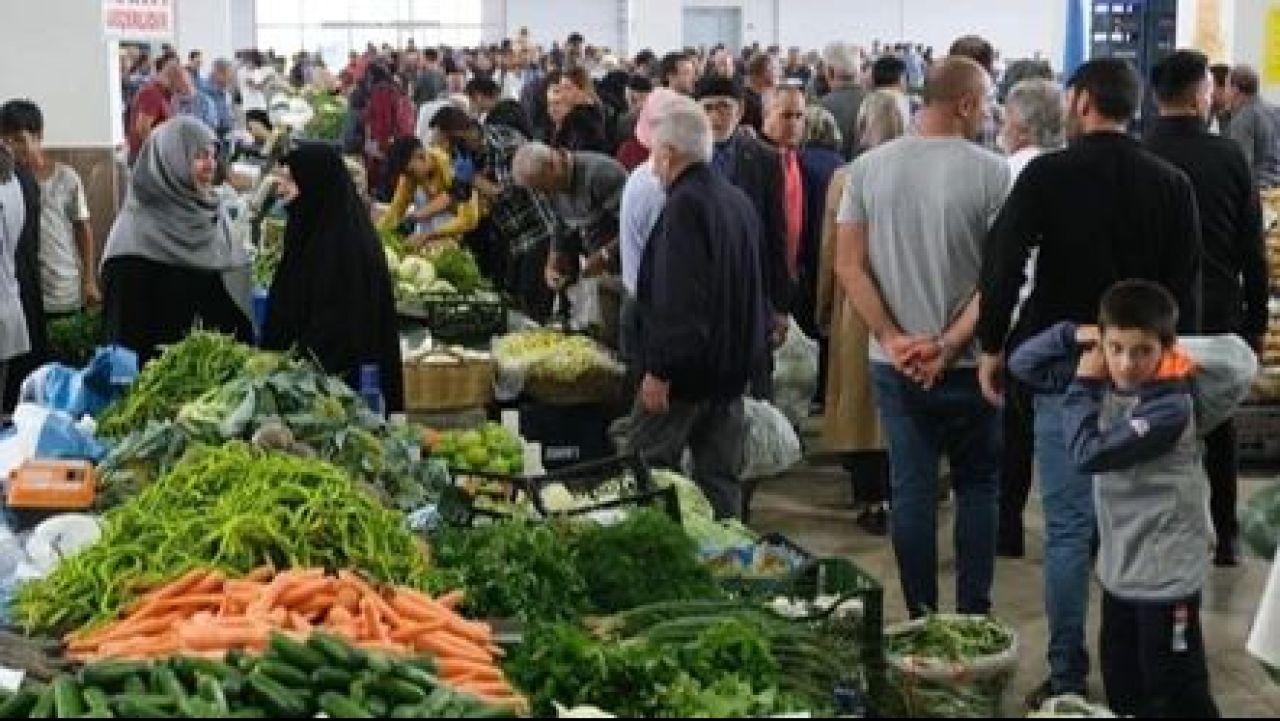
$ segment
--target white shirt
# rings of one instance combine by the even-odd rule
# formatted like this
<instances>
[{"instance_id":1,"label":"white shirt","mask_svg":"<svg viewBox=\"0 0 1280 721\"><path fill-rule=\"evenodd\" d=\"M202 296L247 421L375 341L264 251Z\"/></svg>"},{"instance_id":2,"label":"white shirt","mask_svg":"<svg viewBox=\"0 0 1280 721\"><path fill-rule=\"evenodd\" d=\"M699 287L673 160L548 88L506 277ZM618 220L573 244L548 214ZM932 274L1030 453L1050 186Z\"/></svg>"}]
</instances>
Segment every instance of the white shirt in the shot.
<instances>
[{"instance_id":1,"label":"white shirt","mask_svg":"<svg viewBox=\"0 0 1280 721\"><path fill-rule=\"evenodd\" d=\"M239 83L243 109L246 111L251 110L268 110L268 103L265 89L266 85L274 75L274 69L264 66L260 68L252 69L247 67L241 68L239 75Z\"/></svg>"},{"instance_id":2,"label":"white shirt","mask_svg":"<svg viewBox=\"0 0 1280 721\"><path fill-rule=\"evenodd\" d=\"M81 258L75 235L75 223L88 221L90 216L82 181L74 169L62 163L57 163L48 179L41 182L40 253L40 277L43 300L46 311L57 313L73 312L81 308Z\"/></svg>"},{"instance_id":3,"label":"white shirt","mask_svg":"<svg viewBox=\"0 0 1280 721\"><path fill-rule=\"evenodd\" d=\"M1046 152L1043 148L1032 146L1022 149L1008 156L1007 160L1012 174L1012 178L1014 183L1028 164L1033 160Z\"/></svg>"},{"instance_id":4,"label":"white shirt","mask_svg":"<svg viewBox=\"0 0 1280 721\"><path fill-rule=\"evenodd\" d=\"M628 292L634 297L637 293L638 275L648 241L665 207L666 193L659 178L654 172L650 160L635 169L628 178L623 191L619 213L620 254L623 282Z\"/></svg>"},{"instance_id":5,"label":"white shirt","mask_svg":"<svg viewBox=\"0 0 1280 721\"><path fill-rule=\"evenodd\" d=\"M6 183L0 184L0 363L24 354L30 350L29 340L16 272L16 253L26 216L22 187L15 175Z\"/></svg>"}]
</instances>

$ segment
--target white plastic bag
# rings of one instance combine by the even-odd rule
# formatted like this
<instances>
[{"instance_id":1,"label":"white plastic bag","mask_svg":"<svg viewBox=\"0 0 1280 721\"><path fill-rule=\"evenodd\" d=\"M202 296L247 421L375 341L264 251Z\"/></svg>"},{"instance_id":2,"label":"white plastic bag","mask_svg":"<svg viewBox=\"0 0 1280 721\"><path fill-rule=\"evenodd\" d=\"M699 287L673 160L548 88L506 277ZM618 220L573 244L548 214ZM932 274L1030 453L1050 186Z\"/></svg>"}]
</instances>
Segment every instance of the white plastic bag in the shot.
<instances>
[{"instance_id":1,"label":"white plastic bag","mask_svg":"<svg viewBox=\"0 0 1280 721\"><path fill-rule=\"evenodd\" d=\"M802 454L800 440L791 423L781 411L770 403L747 398L744 402L744 416L746 431L743 452L742 479L756 479L779 475L787 471L802 460Z\"/></svg>"},{"instance_id":2,"label":"white plastic bag","mask_svg":"<svg viewBox=\"0 0 1280 721\"><path fill-rule=\"evenodd\" d=\"M791 318L787 339L774 353L773 383L774 387L774 402L790 422L797 425L808 417L811 403L817 390L819 370L819 347L817 342L807 337L800 328L794 318Z\"/></svg>"},{"instance_id":3,"label":"white plastic bag","mask_svg":"<svg viewBox=\"0 0 1280 721\"><path fill-rule=\"evenodd\" d=\"M584 278L575 284L568 287L565 292L571 305L570 324L572 328L579 331L601 326L604 322L603 313L600 302L600 277L593 278Z\"/></svg>"}]
</instances>

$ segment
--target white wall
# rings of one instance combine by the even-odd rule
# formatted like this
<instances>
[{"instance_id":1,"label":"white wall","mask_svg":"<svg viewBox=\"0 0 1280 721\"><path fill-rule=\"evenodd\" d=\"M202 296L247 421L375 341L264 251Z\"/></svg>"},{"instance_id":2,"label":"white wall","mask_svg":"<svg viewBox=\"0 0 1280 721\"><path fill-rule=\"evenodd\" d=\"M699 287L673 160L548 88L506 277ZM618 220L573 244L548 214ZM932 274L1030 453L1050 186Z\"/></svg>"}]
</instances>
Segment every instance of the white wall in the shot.
<instances>
[{"instance_id":1,"label":"white wall","mask_svg":"<svg viewBox=\"0 0 1280 721\"><path fill-rule=\"evenodd\" d=\"M507 37L514 37L521 27L528 27L534 43L549 48L554 41L563 44L569 34L576 31L583 34L588 44L609 47L616 50L624 47L626 38L620 36L621 20L618 0L506 0L505 15Z\"/></svg>"},{"instance_id":2,"label":"white wall","mask_svg":"<svg viewBox=\"0 0 1280 721\"><path fill-rule=\"evenodd\" d=\"M119 75L116 44L104 35L101 3L84 0L41 0L37 2L5 2L0 33L0 98L29 98L41 106L46 120L45 140L48 145L59 147L112 147L121 136ZM53 72L39 72L51 61L57 61Z\"/></svg>"},{"instance_id":3,"label":"white wall","mask_svg":"<svg viewBox=\"0 0 1280 721\"><path fill-rule=\"evenodd\" d=\"M230 18L231 22L230 39L232 52L253 48L257 45L256 8L256 0L230 0Z\"/></svg>"},{"instance_id":4,"label":"white wall","mask_svg":"<svg viewBox=\"0 0 1280 721\"><path fill-rule=\"evenodd\" d=\"M682 14L683 0L633 0L631 4L630 33L627 54L633 56L641 50L648 48L660 54L665 50L675 47L672 38L682 38Z\"/></svg>"},{"instance_id":5,"label":"white wall","mask_svg":"<svg viewBox=\"0 0 1280 721\"><path fill-rule=\"evenodd\" d=\"M778 0L683 0L683 7L739 7L742 11L743 46L757 42L766 47L777 42L777 21ZM781 14L808 12L807 6L819 0L784 0ZM675 34L668 40L658 45L667 49L683 46L682 28L678 22L674 29ZM846 4L850 4L853 0L846 0Z\"/></svg>"},{"instance_id":6,"label":"white wall","mask_svg":"<svg viewBox=\"0 0 1280 721\"><path fill-rule=\"evenodd\" d=\"M1267 84L1267 74L1263 67L1265 63L1264 51L1267 29L1267 19L1270 8L1280 8L1280 0L1236 0L1234 12L1235 30L1233 36L1233 55L1232 62L1251 65L1258 69L1263 81L1262 93L1269 101L1280 103L1280 85Z\"/></svg>"},{"instance_id":7,"label":"white wall","mask_svg":"<svg viewBox=\"0 0 1280 721\"><path fill-rule=\"evenodd\" d=\"M184 59L190 50L203 50L206 68L217 58L231 59L236 48L233 43L232 0L180 0L176 3L175 14L176 29L175 46Z\"/></svg>"}]
</instances>

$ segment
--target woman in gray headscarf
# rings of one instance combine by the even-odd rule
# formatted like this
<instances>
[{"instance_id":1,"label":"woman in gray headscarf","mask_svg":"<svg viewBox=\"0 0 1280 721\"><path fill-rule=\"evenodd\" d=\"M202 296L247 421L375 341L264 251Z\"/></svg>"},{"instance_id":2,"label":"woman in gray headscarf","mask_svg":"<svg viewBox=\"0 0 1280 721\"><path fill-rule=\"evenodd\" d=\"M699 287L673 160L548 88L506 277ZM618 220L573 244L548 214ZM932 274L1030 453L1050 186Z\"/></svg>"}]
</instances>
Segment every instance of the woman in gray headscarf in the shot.
<instances>
[{"instance_id":1,"label":"woman in gray headscarf","mask_svg":"<svg viewBox=\"0 0 1280 721\"><path fill-rule=\"evenodd\" d=\"M108 237L103 268L104 292L104 318L109 339L138 353L142 363L158 354L158 347L180 341L195 325L233 335L243 342L253 341L250 260L246 249L234 239L225 207L219 204L212 185L216 167L213 133L199 121L180 116L164 123L146 140L134 168L127 200Z\"/></svg>"}]
</instances>

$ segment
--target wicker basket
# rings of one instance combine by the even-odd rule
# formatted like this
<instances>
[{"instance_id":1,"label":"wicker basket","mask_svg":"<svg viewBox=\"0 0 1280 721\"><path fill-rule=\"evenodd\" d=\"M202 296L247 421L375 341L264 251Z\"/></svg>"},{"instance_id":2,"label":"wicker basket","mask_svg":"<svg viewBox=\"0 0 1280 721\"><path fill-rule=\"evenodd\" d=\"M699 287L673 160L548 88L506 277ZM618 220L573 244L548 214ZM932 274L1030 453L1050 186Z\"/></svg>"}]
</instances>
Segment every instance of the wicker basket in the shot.
<instances>
[{"instance_id":1,"label":"wicker basket","mask_svg":"<svg viewBox=\"0 0 1280 721\"><path fill-rule=\"evenodd\" d=\"M454 357L453 362L417 362L404 365L404 389L406 410L410 412L432 412L484 407L493 402L495 368L494 361Z\"/></svg>"}]
</instances>

